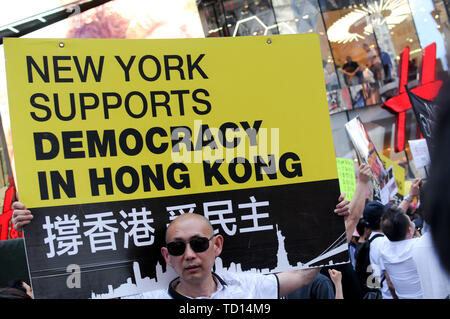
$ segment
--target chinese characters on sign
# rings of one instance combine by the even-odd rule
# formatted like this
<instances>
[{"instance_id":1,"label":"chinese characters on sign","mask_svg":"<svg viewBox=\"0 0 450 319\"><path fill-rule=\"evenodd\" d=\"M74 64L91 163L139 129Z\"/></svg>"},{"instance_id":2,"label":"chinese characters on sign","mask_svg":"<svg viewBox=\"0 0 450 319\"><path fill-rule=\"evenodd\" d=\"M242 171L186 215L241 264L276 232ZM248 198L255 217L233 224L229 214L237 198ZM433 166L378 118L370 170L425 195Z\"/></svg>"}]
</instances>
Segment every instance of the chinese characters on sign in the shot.
<instances>
[{"instance_id":1,"label":"chinese characters on sign","mask_svg":"<svg viewBox=\"0 0 450 319\"><path fill-rule=\"evenodd\" d=\"M152 211L143 206L139 211L135 207L128 213L123 210L118 211L118 215L111 212L102 212L83 215L82 220L76 215L65 214L53 217L45 216L45 223L41 226L46 232L44 243L48 249L47 258L53 258L64 254L77 255L79 246L89 243L91 254L104 250L117 250L116 235L119 231L124 231L123 249L129 248L129 238L133 238L133 244L137 247L153 245L155 229L153 225ZM233 217L233 204L231 199L222 201L203 202L203 214L210 220L212 225L220 227L227 235L232 236L238 232L236 217ZM239 227L239 233L273 230L273 225L261 225L269 216L268 212L258 212L258 207L269 207L269 201L257 202L254 196L250 196L250 203L238 203L239 210L251 210L250 214L240 216L241 221L249 221L249 227ZM181 214L196 212L197 205L194 203L165 207L171 221ZM215 234L219 233L219 229L215 228ZM121 220L119 222L116 216L120 216Z\"/></svg>"}]
</instances>

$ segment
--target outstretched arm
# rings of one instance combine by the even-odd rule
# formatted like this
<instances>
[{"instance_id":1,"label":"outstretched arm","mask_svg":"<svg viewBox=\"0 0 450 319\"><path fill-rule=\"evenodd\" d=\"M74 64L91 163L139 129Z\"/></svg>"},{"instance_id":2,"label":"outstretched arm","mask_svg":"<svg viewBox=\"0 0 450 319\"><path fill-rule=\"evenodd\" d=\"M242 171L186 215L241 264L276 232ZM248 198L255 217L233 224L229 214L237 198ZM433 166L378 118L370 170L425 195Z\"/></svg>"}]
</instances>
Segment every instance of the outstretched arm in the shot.
<instances>
[{"instance_id":1,"label":"outstretched arm","mask_svg":"<svg viewBox=\"0 0 450 319\"><path fill-rule=\"evenodd\" d=\"M420 192L420 188L419 188L422 181L422 179L418 178L417 178L413 180L413 181L408 194L410 196L405 196L403 200L399 205L399 208L403 210L406 214L407 208L408 210L409 205L415 197L419 196Z\"/></svg>"},{"instance_id":2,"label":"outstretched arm","mask_svg":"<svg viewBox=\"0 0 450 319\"><path fill-rule=\"evenodd\" d=\"M398 299L398 297L396 293L395 288L391 280L390 279L389 275L385 269L384 275L386 280L386 282L390 292L393 297L393 299Z\"/></svg>"},{"instance_id":3,"label":"outstretched arm","mask_svg":"<svg viewBox=\"0 0 450 319\"><path fill-rule=\"evenodd\" d=\"M335 299L345 299L343 298L342 279L342 274L341 272L334 269L328 269L328 272L333 283L335 287Z\"/></svg>"},{"instance_id":4,"label":"outstretched arm","mask_svg":"<svg viewBox=\"0 0 450 319\"><path fill-rule=\"evenodd\" d=\"M359 168L358 175L358 180L354 194L349 207L350 212L348 216L344 217L345 226L346 230L347 242L350 242L354 231L363 213L366 201L366 193L368 188L370 184L371 172L370 167L366 164L361 164Z\"/></svg>"},{"instance_id":5,"label":"outstretched arm","mask_svg":"<svg viewBox=\"0 0 450 319\"><path fill-rule=\"evenodd\" d=\"M278 278L280 290L280 297L283 297L311 283L320 271L321 268L315 268L311 269L303 269L284 272L277 273L276 275Z\"/></svg>"}]
</instances>

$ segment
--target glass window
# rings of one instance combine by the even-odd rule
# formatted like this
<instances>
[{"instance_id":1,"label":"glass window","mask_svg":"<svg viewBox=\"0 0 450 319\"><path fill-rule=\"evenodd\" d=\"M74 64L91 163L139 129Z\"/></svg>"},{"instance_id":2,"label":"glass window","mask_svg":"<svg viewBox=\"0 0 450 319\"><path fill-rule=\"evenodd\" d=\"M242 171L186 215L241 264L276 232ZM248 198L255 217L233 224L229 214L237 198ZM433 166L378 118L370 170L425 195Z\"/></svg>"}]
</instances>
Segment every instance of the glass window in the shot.
<instances>
[{"instance_id":1,"label":"glass window","mask_svg":"<svg viewBox=\"0 0 450 319\"><path fill-rule=\"evenodd\" d=\"M333 57L330 49L318 3L316 0L291 0L289 1L284 1L279 4L274 4L274 9L279 28L281 34L292 33L316 33L319 35L322 57L327 90L336 90L340 88L336 74Z\"/></svg>"},{"instance_id":2,"label":"glass window","mask_svg":"<svg viewBox=\"0 0 450 319\"><path fill-rule=\"evenodd\" d=\"M253 1L243 0L241 1L224 1L224 5L228 2L232 3L236 9L235 11L237 22L232 28L231 26L232 36L253 36L271 34L279 34L278 26L276 22L275 15L273 10L271 1L267 0Z\"/></svg>"},{"instance_id":3,"label":"glass window","mask_svg":"<svg viewBox=\"0 0 450 319\"><path fill-rule=\"evenodd\" d=\"M204 28L206 27L205 35L208 37L213 36L250 36L280 34L278 26L272 6L272 1L268 0L232 0L218 1L199 1L198 6L199 12Z\"/></svg>"},{"instance_id":4,"label":"glass window","mask_svg":"<svg viewBox=\"0 0 450 319\"><path fill-rule=\"evenodd\" d=\"M209 2L203 1L198 4L198 9L204 32L207 37L216 37L229 36L228 29L226 26L225 20L230 21L230 27L233 20L233 15L229 15L225 16L224 12L224 8L221 2Z\"/></svg>"},{"instance_id":5,"label":"glass window","mask_svg":"<svg viewBox=\"0 0 450 319\"><path fill-rule=\"evenodd\" d=\"M424 48L432 43L436 43L436 53L437 63L436 65L438 72L448 71L448 57L445 40L449 36L447 12L445 8L445 4L441 1L423 0L409 0L421 46Z\"/></svg>"},{"instance_id":6,"label":"glass window","mask_svg":"<svg viewBox=\"0 0 450 319\"><path fill-rule=\"evenodd\" d=\"M274 5L274 9L279 28L281 34L298 33L315 33L319 36L323 66L324 76L327 93L328 105L330 113L334 113L353 108L349 90L345 86L342 90L336 70L334 60L327 37L324 24L319 5L318 0L290 0L288 1L273 1Z\"/></svg>"},{"instance_id":7,"label":"glass window","mask_svg":"<svg viewBox=\"0 0 450 319\"><path fill-rule=\"evenodd\" d=\"M397 68L400 56L404 48L408 46L410 49L410 68L409 81L417 80L417 71L419 64L422 50L416 32L409 5L407 0L388 1L380 0L368 0L368 8L370 12L370 17L373 30L377 40L386 76L384 84L389 83L398 76Z\"/></svg>"},{"instance_id":8,"label":"glass window","mask_svg":"<svg viewBox=\"0 0 450 319\"><path fill-rule=\"evenodd\" d=\"M347 6L334 7L330 1L320 2L325 5L322 9L328 37L336 65L337 73L342 87L348 87L350 92L353 108L359 108L368 105L373 105L381 103L379 89L384 79L384 75L382 67L382 62L378 51L375 37L372 31L369 17L369 13L366 8L361 2L350 1Z\"/></svg>"}]
</instances>

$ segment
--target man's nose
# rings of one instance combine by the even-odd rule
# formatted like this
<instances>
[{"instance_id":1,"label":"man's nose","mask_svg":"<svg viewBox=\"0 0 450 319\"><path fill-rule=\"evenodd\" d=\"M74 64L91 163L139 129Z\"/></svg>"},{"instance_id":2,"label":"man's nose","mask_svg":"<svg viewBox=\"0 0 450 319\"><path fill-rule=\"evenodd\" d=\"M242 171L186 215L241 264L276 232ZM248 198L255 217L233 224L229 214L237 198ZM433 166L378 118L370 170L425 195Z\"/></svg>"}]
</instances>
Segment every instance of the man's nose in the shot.
<instances>
[{"instance_id":1,"label":"man's nose","mask_svg":"<svg viewBox=\"0 0 450 319\"><path fill-rule=\"evenodd\" d=\"M189 243L186 246L185 252L184 255L186 259L191 259L196 257L196 253L195 252L191 247Z\"/></svg>"}]
</instances>

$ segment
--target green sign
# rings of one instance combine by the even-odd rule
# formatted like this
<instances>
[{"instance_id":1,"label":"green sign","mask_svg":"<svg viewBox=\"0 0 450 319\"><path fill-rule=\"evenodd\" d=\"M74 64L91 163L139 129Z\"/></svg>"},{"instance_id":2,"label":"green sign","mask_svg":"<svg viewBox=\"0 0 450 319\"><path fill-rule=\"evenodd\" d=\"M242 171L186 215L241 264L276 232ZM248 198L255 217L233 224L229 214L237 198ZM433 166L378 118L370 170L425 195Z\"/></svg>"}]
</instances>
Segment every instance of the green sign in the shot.
<instances>
[{"instance_id":1,"label":"green sign","mask_svg":"<svg viewBox=\"0 0 450 319\"><path fill-rule=\"evenodd\" d=\"M350 201L352 198L355 191L356 185L356 178L355 174L354 161L350 159L342 158L336 158L338 175L339 181L340 191L346 193L346 199Z\"/></svg>"}]
</instances>

